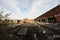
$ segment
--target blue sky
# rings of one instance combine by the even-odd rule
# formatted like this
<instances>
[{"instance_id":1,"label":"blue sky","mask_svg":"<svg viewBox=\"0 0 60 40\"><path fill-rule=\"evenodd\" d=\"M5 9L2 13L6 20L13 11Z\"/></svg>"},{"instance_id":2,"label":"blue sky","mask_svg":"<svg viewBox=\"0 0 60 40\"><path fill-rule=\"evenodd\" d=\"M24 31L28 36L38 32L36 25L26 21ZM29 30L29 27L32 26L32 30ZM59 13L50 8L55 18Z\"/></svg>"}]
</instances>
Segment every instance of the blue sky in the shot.
<instances>
[{"instance_id":1,"label":"blue sky","mask_svg":"<svg viewBox=\"0 0 60 40\"><path fill-rule=\"evenodd\" d=\"M11 13L10 17L8 18L13 19L20 19L29 18L33 18L33 19L39 16L53 8L59 4L60 4L60 0L0 0L0 12L2 10L6 11L3 13Z\"/></svg>"}]
</instances>

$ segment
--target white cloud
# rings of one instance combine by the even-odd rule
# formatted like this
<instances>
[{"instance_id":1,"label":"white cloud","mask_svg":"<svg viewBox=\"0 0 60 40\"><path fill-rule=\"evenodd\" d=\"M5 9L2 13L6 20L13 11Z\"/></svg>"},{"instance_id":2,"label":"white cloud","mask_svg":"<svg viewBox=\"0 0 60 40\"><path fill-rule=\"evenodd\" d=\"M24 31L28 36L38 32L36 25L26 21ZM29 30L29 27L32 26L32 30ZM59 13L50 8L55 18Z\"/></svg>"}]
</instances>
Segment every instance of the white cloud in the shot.
<instances>
[{"instance_id":1,"label":"white cloud","mask_svg":"<svg viewBox=\"0 0 60 40\"><path fill-rule=\"evenodd\" d=\"M18 17L19 18L20 16L20 19L24 18L24 16L20 9L19 7L18 9L18 5L17 7L18 3L17 0L1 0L5 5L12 9L13 9L14 13L15 14L19 16L17 16L13 15L13 19L14 17L17 18Z\"/></svg>"},{"instance_id":2,"label":"white cloud","mask_svg":"<svg viewBox=\"0 0 60 40\"><path fill-rule=\"evenodd\" d=\"M33 18L37 16L38 15L40 15L40 11L39 10L41 9L39 9L42 5L42 3L46 0L34 0L32 7L29 9L30 16L31 15L34 17ZM34 15L35 16L33 16L33 15Z\"/></svg>"},{"instance_id":3,"label":"white cloud","mask_svg":"<svg viewBox=\"0 0 60 40\"><path fill-rule=\"evenodd\" d=\"M49 10L55 6L60 3L59 1L55 0L32 0L31 4L28 2L31 0L18 0L20 1L16 0L0 0L4 5L5 6L6 6L10 9L12 9L9 11L13 11L11 16L10 16L13 20L13 18L16 19L21 19L26 17L27 18L34 18L40 15ZM27 8L27 12L25 9L23 8ZM7 11L8 11L8 10L7 9ZM26 12L25 13L25 11L26 11Z\"/></svg>"},{"instance_id":4,"label":"white cloud","mask_svg":"<svg viewBox=\"0 0 60 40\"><path fill-rule=\"evenodd\" d=\"M31 18L34 18L46 12L46 11L50 10L52 8L58 4L60 3L57 0L34 0L32 7L29 9L29 13L32 17ZM49 5L49 4L51 4ZM52 5L50 6L50 5Z\"/></svg>"}]
</instances>

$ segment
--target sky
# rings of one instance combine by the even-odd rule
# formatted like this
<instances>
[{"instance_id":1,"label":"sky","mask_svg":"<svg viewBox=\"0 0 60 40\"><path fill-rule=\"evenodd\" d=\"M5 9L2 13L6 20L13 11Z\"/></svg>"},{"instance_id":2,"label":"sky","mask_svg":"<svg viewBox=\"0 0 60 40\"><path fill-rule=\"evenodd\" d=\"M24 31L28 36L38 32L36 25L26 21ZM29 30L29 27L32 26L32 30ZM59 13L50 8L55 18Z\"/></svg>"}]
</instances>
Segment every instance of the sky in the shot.
<instances>
[{"instance_id":1,"label":"sky","mask_svg":"<svg viewBox=\"0 0 60 40\"><path fill-rule=\"evenodd\" d=\"M0 11L2 11L3 9L4 13L10 13L12 14L8 17L11 19L21 19L28 18L33 19L41 15L55 7L60 4L60 0L0 0Z\"/></svg>"}]
</instances>

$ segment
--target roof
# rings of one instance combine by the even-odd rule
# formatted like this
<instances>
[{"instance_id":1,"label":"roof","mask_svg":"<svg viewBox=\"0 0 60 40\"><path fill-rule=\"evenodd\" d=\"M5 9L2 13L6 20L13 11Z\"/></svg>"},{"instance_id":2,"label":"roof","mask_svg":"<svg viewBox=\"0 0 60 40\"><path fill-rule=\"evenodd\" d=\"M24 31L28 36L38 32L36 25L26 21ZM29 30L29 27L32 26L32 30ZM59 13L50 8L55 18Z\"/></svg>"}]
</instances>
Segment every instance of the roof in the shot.
<instances>
[{"instance_id":1,"label":"roof","mask_svg":"<svg viewBox=\"0 0 60 40\"><path fill-rule=\"evenodd\" d=\"M52 9L47 12L36 18L34 19L45 17L53 16L59 13L60 13L60 4L58 5Z\"/></svg>"}]
</instances>

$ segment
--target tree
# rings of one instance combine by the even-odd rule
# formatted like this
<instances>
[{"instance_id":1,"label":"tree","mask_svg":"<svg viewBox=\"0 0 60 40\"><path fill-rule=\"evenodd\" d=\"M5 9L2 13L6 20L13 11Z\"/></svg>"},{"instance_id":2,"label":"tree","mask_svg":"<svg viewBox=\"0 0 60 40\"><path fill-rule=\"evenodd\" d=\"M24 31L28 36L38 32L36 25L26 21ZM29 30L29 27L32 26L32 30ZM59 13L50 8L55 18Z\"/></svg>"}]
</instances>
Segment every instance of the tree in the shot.
<instances>
[{"instance_id":1,"label":"tree","mask_svg":"<svg viewBox=\"0 0 60 40\"><path fill-rule=\"evenodd\" d=\"M9 24L6 24L7 23L9 22L8 17L10 14L8 13L4 15L3 16L4 12L5 11L0 11L0 23L2 22L3 23L5 24L3 24L0 24L0 34L0 40L11 40L13 39L9 36L8 32L10 31L7 31L8 25Z\"/></svg>"},{"instance_id":2,"label":"tree","mask_svg":"<svg viewBox=\"0 0 60 40\"><path fill-rule=\"evenodd\" d=\"M3 17L2 13L3 15L3 11L1 11L0 14L0 19L1 21Z\"/></svg>"},{"instance_id":3,"label":"tree","mask_svg":"<svg viewBox=\"0 0 60 40\"><path fill-rule=\"evenodd\" d=\"M9 22L8 17L8 16L12 14L8 13L4 15L3 16L4 12L5 11L1 11L0 14L0 24L1 22L4 23L8 23Z\"/></svg>"},{"instance_id":4,"label":"tree","mask_svg":"<svg viewBox=\"0 0 60 40\"><path fill-rule=\"evenodd\" d=\"M8 13L4 16L6 21L7 19L8 21L8 16L12 14L9 13L8 15Z\"/></svg>"},{"instance_id":5,"label":"tree","mask_svg":"<svg viewBox=\"0 0 60 40\"><path fill-rule=\"evenodd\" d=\"M8 16L11 15L10 13L8 14L9 13L5 14L4 19L5 17L4 22L5 23L9 23L9 21Z\"/></svg>"}]
</instances>

